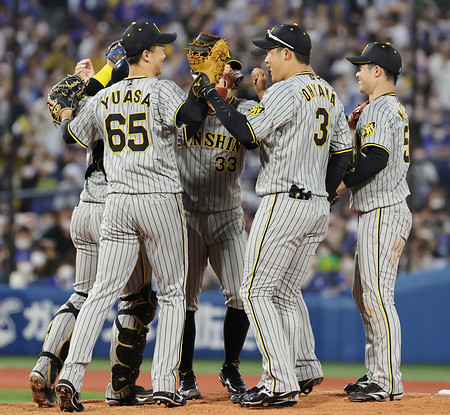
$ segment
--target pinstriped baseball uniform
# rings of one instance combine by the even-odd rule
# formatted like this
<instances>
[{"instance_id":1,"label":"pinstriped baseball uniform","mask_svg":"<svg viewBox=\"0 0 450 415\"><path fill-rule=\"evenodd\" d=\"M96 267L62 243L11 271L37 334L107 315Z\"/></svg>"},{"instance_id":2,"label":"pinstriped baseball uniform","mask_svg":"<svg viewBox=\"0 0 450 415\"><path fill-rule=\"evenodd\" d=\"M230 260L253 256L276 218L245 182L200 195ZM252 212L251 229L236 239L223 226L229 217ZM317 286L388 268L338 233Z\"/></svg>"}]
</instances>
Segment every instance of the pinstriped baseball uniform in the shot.
<instances>
[{"instance_id":1,"label":"pinstriped baseball uniform","mask_svg":"<svg viewBox=\"0 0 450 415\"><path fill-rule=\"evenodd\" d=\"M242 278L245 247L247 237L241 204L241 178L248 152L235 138L231 136L215 114L209 114L196 135L187 141L184 129L180 135L177 156L177 161L183 188L183 203L186 215L189 246L189 262L186 289L186 298L187 310L197 311L204 273L209 258L212 267L218 277L227 306L242 310L243 306L239 293ZM256 101L249 101L234 98L230 104L242 113L256 105Z\"/></svg>"},{"instance_id":2,"label":"pinstriped baseball uniform","mask_svg":"<svg viewBox=\"0 0 450 415\"><path fill-rule=\"evenodd\" d=\"M176 134L175 116L184 99L184 92L172 82L133 76L97 93L82 112L69 124L69 132L81 145L87 146L100 134L105 140L104 164L108 179L108 191L100 234L99 264L95 283L77 319L68 356L59 378L69 380L80 391L85 367L91 360L93 347L108 312L124 288L138 257L140 244L144 245L158 283L160 309L152 371L153 391L176 392L176 370L179 360L185 309L184 287L187 268L187 245L184 214L180 195L181 186L175 160Z\"/></svg>"},{"instance_id":3,"label":"pinstriped baseball uniform","mask_svg":"<svg viewBox=\"0 0 450 415\"><path fill-rule=\"evenodd\" d=\"M76 318L94 283L97 269L100 234L99 230L102 218L106 196L107 184L104 173L96 169L85 181L80 197L80 202L74 209L72 216L70 230L71 238L77 251L75 271L74 292L65 304L61 306L51 323L42 350L44 354L40 358L32 370L44 374L49 385L53 385L58 374L48 376L50 361L48 353L64 360L61 352L63 348L68 347L67 343L75 324ZM132 287L138 287L142 284L151 282L151 269L146 254L142 251L132 275L128 284ZM95 142L87 148L87 166L91 165L93 161L93 149ZM127 302L119 302L119 310L129 309L134 304ZM113 332L117 331L116 325L112 325ZM112 366L116 357L112 356ZM113 333L112 338L117 337Z\"/></svg>"},{"instance_id":4,"label":"pinstriped baseball uniform","mask_svg":"<svg viewBox=\"0 0 450 415\"><path fill-rule=\"evenodd\" d=\"M384 169L367 181L350 188L350 207L358 211L358 240L355 258L355 270L353 288L353 298L361 315L366 335L365 362L368 372L369 381L376 383L389 393L395 395L403 393L400 368L401 352L401 331L399 319L394 304L394 290L399 260L410 231L412 224L411 214L406 203L406 197L410 194L406 179L406 174L410 163L409 150L409 131L408 118L404 108L394 94L386 94L377 98L365 107L357 124L356 132L355 154L357 158L362 156L366 147L375 146L384 148L389 154L388 164Z\"/></svg>"},{"instance_id":5,"label":"pinstriped baseball uniform","mask_svg":"<svg viewBox=\"0 0 450 415\"><path fill-rule=\"evenodd\" d=\"M300 319L297 300L301 294L301 285L309 269L318 244L322 241L328 228L329 208L325 186L325 177L330 153L351 151L352 139L343 110L343 105L329 84L306 71L283 81L277 82L267 90L260 104L245 114L256 138L261 144L261 167L256 186L256 193L263 199L254 219L247 245L244 268L244 279L240 292L260 351L263 357L263 366L267 376L261 380L268 389L274 392L291 392L300 390L294 360L301 355L298 334ZM311 200L293 199L287 194L292 184L312 193Z\"/></svg>"}]
</instances>

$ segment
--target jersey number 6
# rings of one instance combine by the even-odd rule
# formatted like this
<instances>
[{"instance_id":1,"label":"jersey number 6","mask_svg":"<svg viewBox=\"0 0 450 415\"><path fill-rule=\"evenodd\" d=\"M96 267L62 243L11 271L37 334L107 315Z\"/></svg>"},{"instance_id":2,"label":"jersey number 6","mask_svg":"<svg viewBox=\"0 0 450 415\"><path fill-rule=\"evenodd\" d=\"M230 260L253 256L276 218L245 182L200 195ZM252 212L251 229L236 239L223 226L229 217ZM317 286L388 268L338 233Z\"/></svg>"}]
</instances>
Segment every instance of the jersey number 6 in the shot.
<instances>
[{"instance_id":1,"label":"jersey number 6","mask_svg":"<svg viewBox=\"0 0 450 415\"><path fill-rule=\"evenodd\" d=\"M129 147L132 152L143 152L149 147L150 143L148 131L143 125L139 125L138 123L147 120L147 112L129 114L128 120L120 113L110 113L105 119L105 126L109 146L112 152L122 152L126 145ZM142 136L138 141L136 136ZM128 128L127 133L124 131Z\"/></svg>"}]
</instances>

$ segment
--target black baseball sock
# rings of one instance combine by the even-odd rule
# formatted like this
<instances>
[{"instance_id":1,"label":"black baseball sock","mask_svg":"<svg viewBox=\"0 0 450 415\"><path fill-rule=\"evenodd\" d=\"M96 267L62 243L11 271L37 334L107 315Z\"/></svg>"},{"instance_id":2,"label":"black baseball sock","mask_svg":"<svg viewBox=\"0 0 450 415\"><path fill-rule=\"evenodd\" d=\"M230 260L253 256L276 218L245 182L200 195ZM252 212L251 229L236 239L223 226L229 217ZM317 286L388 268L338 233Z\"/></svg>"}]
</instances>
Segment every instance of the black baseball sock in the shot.
<instances>
[{"instance_id":1,"label":"black baseball sock","mask_svg":"<svg viewBox=\"0 0 450 415\"><path fill-rule=\"evenodd\" d=\"M227 310L224 321L224 337L225 359L225 363L229 363L238 360L245 341L249 326L249 322L246 315L245 311L227 307Z\"/></svg>"},{"instance_id":2,"label":"black baseball sock","mask_svg":"<svg viewBox=\"0 0 450 415\"><path fill-rule=\"evenodd\" d=\"M184 333L183 339L181 360L179 368L179 372L184 372L188 370L193 368L193 364L194 348L196 333L195 318L195 312L187 310L186 315Z\"/></svg>"}]
</instances>

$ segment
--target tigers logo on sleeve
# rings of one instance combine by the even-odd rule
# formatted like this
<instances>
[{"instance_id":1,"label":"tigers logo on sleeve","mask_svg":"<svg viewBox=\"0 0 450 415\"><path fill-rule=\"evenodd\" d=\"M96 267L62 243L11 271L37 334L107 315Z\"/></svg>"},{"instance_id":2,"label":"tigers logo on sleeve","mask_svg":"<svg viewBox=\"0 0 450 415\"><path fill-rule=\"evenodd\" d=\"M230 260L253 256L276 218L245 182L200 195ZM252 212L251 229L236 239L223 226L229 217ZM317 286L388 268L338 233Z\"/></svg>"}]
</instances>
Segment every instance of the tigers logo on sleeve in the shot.
<instances>
[{"instance_id":1,"label":"tigers logo on sleeve","mask_svg":"<svg viewBox=\"0 0 450 415\"><path fill-rule=\"evenodd\" d=\"M375 132L375 122L372 122L365 125L364 126L362 132L362 139L364 140Z\"/></svg>"},{"instance_id":2,"label":"tigers logo on sleeve","mask_svg":"<svg viewBox=\"0 0 450 415\"><path fill-rule=\"evenodd\" d=\"M258 116L256 115L260 114L263 109L259 106L254 106L254 107L247 111L251 114L255 116Z\"/></svg>"}]
</instances>

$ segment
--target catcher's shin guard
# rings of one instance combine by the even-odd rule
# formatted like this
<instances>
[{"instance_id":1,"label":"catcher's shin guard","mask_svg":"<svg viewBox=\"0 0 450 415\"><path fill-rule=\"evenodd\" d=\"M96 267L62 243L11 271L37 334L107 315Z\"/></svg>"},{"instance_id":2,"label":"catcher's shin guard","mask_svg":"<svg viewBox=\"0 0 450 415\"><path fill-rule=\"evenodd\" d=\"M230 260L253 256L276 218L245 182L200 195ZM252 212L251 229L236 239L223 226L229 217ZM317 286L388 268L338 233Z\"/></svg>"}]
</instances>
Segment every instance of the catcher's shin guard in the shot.
<instances>
[{"instance_id":1,"label":"catcher's shin guard","mask_svg":"<svg viewBox=\"0 0 450 415\"><path fill-rule=\"evenodd\" d=\"M112 391L117 394L122 394L127 396L133 393L132 391L140 372L140 367L143 360L143 354L145 349L148 330L139 320L133 318L135 321L134 326L124 326L119 322L120 314L115 321L115 330L114 342L111 346L112 369L111 378L111 383Z\"/></svg>"},{"instance_id":2,"label":"catcher's shin guard","mask_svg":"<svg viewBox=\"0 0 450 415\"><path fill-rule=\"evenodd\" d=\"M80 293L74 293L69 300L59 309L54 318L50 323L48 327L46 337L44 341L42 351L36 364L32 370L41 373L45 380L46 386L51 388L55 383L57 378L61 370L68 353L71 338L74 325L79 312L79 308L85 300L85 295Z\"/></svg>"},{"instance_id":3,"label":"catcher's shin guard","mask_svg":"<svg viewBox=\"0 0 450 415\"><path fill-rule=\"evenodd\" d=\"M135 383L139 375L146 343L146 339L148 331L148 324L156 317L157 303L157 299L156 292L152 290L151 284L145 284L139 289L138 293L122 298L119 304L119 312L117 317L113 326L111 345L111 360L112 364L111 381L111 388L113 393L120 394L124 397L134 394L134 389Z\"/></svg>"}]
</instances>

